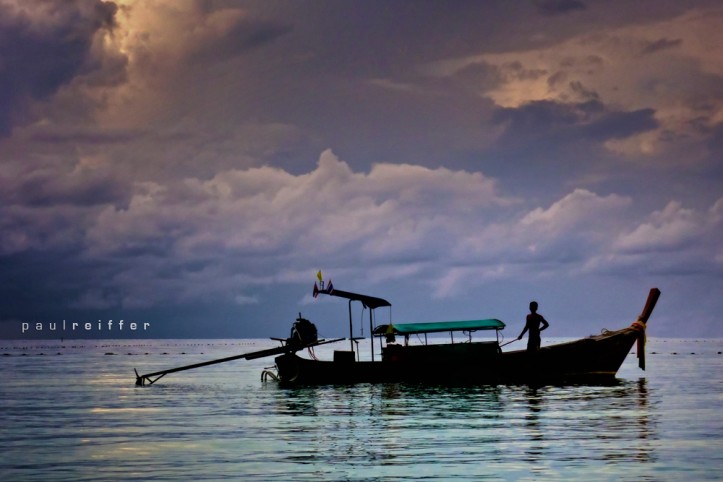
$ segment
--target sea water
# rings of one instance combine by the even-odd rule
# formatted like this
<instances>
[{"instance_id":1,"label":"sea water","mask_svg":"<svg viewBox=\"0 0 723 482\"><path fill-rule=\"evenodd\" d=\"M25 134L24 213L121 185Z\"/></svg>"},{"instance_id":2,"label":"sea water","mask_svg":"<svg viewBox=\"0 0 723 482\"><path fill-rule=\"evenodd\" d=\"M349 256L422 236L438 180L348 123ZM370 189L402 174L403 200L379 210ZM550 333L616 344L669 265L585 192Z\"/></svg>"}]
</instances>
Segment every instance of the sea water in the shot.
<instances>
[{"instance_id":1,"label":"sea water","mask_svg":"<svg viewBox=\"0 0 723 482\"><path fill-rule=\"evenodd\" d=\"M162 340L140 341L85 340L47 341L0 341L0 410L1 424L0 481L95 480L461 480L710 480L723 478L723 340L648 339L646 372L639 369L634 354L628 356L613 385L533 386L522 385L472 386L400 384L367 384L289 388L261 380L262 369L273 364L273 359L240 360L167 375L151 386L135 387L134 367L144 373L272 347L274 343L264 340ZM344 343L315 348L318 358L330 358L333 349L349 349Z\"/></svg>"}]
</instances>

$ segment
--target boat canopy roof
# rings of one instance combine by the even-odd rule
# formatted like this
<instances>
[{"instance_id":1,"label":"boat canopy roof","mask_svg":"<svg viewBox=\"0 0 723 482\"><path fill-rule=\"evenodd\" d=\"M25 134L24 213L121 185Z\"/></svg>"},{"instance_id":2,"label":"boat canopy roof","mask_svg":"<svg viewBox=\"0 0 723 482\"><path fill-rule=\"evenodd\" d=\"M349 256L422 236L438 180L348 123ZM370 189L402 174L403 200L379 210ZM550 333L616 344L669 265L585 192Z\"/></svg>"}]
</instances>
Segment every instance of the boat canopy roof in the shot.
<instances>
[{"instance_id":1,"label":"boat canopy roof","mask_svg":"<svg viewBox=\"0 0 723 482\"><path fill-rule=\"evenodd\" d=\"M449 321L437 322L395 324L391 325L394 334L403 335L441 332L460 331L491 330L500 330L505 328L505 324L501 321L497 319L485 319L483 320ZM387 333L390 325L380 325L374 330L375 334L382 335Z\"/></svg>"},{"instance_id":2,"label":"boat canopy roof","mask_svg":"<svg viewBox=\"0 0 723 482\"><path fill-rule=\"evenodd\" d=\"M359 301L363 304L365 308L375 309L380 307L391 306L391 303L384 299L376 297L344 291L336 289L324 290L318 292L320 293L340 297L355 301Z\"/></svg>"}]
</instances>

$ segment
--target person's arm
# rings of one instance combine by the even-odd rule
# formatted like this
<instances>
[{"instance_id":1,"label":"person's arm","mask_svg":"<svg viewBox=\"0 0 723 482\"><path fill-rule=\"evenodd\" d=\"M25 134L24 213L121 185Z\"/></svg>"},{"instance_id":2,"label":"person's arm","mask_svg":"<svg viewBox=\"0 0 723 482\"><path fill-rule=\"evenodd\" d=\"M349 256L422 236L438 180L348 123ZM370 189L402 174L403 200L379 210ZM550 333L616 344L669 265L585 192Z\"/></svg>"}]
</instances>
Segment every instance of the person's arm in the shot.
<instances>
[{"instance_id":1,"label":"person's arm","mask_svg":"<svg viewBox=\"0 0 723 482\"><path fill-rule=\"evenodd\" d=\"M527 321L523 330L517 339L520 340L522 339L524 335L528 330L528 326Z\"/></svg>"},{"instance_id":2,"label":"person's arm","mask_svg":"<svg viewBox=\"0 0 723 482\"><path fill-rule=\"evenodd\" d=\"M542 323L542 328L541 326L540 331L543 331L549 327L549 323L543 318L545 317L540 316L540 319Z\"/></svg>"}]
</instances>

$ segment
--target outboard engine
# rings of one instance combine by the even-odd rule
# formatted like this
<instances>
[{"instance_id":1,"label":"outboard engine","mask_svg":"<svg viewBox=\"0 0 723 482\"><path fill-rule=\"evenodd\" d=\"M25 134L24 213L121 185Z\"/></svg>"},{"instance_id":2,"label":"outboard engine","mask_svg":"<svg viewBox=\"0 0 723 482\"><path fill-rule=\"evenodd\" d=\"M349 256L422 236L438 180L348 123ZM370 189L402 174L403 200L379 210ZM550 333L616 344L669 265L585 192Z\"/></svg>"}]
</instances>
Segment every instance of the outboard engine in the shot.
<instances>
[{"instance_id":1,"label":"outboard engine","mask_svg":"<svg viewBox=\"0 0 723 482\"><path fill-rule=\"evenodd\" d=\"M292 326L290 337L287 341L288 345L299 347L303 347L314 343L317 341L318 337L316 326L308 320L301 317L301 313Z\"/></svg>"}]
</instances>

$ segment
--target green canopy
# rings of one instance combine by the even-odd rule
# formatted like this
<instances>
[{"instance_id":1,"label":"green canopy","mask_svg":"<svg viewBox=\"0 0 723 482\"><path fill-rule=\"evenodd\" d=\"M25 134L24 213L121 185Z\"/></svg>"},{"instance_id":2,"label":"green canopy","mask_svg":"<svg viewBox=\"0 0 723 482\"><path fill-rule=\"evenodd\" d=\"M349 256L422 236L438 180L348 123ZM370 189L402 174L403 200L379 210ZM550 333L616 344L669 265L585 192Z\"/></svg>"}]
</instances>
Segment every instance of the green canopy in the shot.
<instances>
[{"instance_id":1,"label":"green canopy","mask_svg":"<svg viewBox=\"0 0 723 482\"><path fill-rule=\"evenodd\" d=\"M482 320L451 321L441 322L392 324L394 334L403 335L440 332L461 331L490 330L499 330L505 328L505 324L501 321L497 319L486 319ZM387 333L389 325L380 325L374 330L375 334L381 335Z\"/></svg>"}]
</instances>

